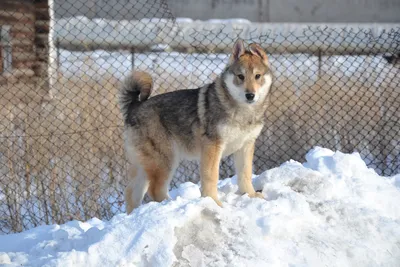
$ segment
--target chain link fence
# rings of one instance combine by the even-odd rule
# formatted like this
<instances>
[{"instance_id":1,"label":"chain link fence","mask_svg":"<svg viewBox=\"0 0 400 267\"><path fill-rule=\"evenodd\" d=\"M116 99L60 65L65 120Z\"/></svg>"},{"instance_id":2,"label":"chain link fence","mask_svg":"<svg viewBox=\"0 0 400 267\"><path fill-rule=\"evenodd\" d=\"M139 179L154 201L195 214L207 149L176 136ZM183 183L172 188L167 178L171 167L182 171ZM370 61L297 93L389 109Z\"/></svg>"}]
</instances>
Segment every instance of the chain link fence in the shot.
<instances>
[{"instance_id":1,"label":"chain link fence","mask_svg":"<svg viewBox=\"0 0 400 267\"><path fill-rule=\"evenodd\" d=\"M50 20L52 12L46 0L38 0L0 8L1 35L0 78L0 233L19 232L42 224L61 223L72 219L85 220L94 217L105 219L124 211L123 194L125 182L125 161L122 135L123 123L117 103L117 93L121 81L132 69L149 71L155 80L154 94L186 88L196 88L212 81L224 68L234 41L239 37L247 41L260 43L269 54L274 77L270 106L265 117L266 126L257 141L253 171L258 174L291 159L302 162L307 151L316 145L344 152L359 152L368 165L381 175L389 176L400 172L400 46L400 25L282 25L253 23L243 20L215 20L205 22L174 18L165 1L139 1L133 6L121 6L121 13L128 12L141 18L137 20L117 20L74 16L79 6L85 6L84 1L77 6L62 5L69 17ZM177 171L171 187L187 181L199 182L198 165L194 162L183 162ZM220 178L234 176L233 160L229 157L221 163Z\"/></svg>"}]
</instances>

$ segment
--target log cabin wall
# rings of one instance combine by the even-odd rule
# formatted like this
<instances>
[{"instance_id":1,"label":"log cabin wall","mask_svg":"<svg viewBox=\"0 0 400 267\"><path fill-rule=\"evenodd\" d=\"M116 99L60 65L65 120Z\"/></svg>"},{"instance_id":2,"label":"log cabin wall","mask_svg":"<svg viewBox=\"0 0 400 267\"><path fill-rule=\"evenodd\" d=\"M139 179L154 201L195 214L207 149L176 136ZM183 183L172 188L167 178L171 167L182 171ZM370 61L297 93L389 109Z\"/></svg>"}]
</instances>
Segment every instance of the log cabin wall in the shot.
<instances>
[{"instance_id":1,"label":"log cabin wall","mask_svg":"<svg viewBox=\"0 0 400 267\"><path fill-rule=\"evenodd\" d=\"M3 100L24 101L40 101L47 95L49 90L48 79L49 31L49 9L48 0L2 0L0 6L0 27L1 31L0 44L0 95Z\"/></svg>"}]
</instances>

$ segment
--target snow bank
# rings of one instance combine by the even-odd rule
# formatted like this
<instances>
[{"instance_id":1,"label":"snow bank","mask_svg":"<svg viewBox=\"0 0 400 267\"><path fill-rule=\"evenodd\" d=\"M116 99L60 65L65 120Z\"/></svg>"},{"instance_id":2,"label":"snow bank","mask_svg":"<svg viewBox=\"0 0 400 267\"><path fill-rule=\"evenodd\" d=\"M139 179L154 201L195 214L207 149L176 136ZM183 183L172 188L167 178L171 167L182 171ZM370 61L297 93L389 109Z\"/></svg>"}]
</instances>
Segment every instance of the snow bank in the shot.
<instances>
[{"instance_id":1,"label":"snow bank","mask_svg":"<svg viewBox=\"0 0 400 267\"><path fill-rule=\"evenodd\" d=\"M186 183L171 192L172 200L161 203L148 203L135 210L130 217L124 214L116 215L109 223L95 218L86 222L72 221L63 225L42 226L17 234L0 236L0 264L11 266L211 266L398 266L400 259L400 175L389 178L379 176L363 162L358 153L346 154L317 147L308 153L304 164L293 161L289 161L254 178L254 186L264 194L265 199L250 199L247 195L241 196L236 193L238 189L235 177L219 181L219 191L224 207L220 208L210 198L200 198L199 185Z\"/></svg>"}]
</instances>

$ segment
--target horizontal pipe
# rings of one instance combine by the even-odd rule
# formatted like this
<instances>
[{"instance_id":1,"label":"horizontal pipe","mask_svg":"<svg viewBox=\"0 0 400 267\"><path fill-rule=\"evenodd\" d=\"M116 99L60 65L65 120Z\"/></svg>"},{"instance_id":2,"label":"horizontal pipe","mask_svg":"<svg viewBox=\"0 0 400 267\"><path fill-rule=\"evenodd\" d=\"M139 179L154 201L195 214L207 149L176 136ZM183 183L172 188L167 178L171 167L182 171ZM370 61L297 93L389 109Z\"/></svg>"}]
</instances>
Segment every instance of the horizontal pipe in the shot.
<instances>
[{"instance_id":1,"label":"horizontal pipe","mask_svg":"<svg viewBox=\"0 0 400 267\"><path fill-rule=\"evenodd\" d=\"M334 24L252 23L241 20L194 21L188 20L146 19L134 21L117 21L101 19L89 19L84 17L60 19L55 23L54 37L60 39L59 48L82 51L101 49L106 50L134 50L138 52L147 52L156 50L171 51L215 53L230 53L233 42L239 37L249 43L254 42L260 43L268 53L273 54L297 53L316 54L370 54L399 53L400 47L400 24Z\"/></svg>"}]
</instances>

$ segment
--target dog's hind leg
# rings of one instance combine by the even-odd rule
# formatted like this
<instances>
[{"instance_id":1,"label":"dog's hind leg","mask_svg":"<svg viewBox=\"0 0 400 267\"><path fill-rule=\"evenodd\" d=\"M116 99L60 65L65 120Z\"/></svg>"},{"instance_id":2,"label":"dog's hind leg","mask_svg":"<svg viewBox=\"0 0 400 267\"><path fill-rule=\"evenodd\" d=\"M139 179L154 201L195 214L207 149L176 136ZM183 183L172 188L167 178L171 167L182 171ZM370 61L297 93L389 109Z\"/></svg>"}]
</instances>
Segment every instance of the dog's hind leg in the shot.
<instances>
[{"instance_id":1,"label":"dog's hind leg","mask_svg":"<svg viewBox=\"0 0 400 267\"><path fill-rule=\"evenodd\" d=\"M161 164L160 163L152 162L146 169L147 176L149 177L149 184L148 195L155 201L160 202L166 199L170 199L168 194L170 181L171 181L176 168L176 166L174 163L170 162L166 164L165 162Z\"/></svg>"},{"instance_id":2,"label":"dog's hind leg","mask_svg":"<svg viewBox=\"0 0 400 267\"><path fill-rule=\"evenodd\" d=\"M160 202L169 198L168 193L169 183L175 169L174 153L173 148L166 135L161 130L157 135L153 134L148 134L146 139L142 140L139 150L138 159L145 172L149 185L147 193L154 201Z\"/></svg>"},{"instance_id":3,"label":"dog's hind leg","mask_svg":"<svg viewBox=\"0 0 400 267\"><path fill-rule=\"evenodd\" d=\"M128 170L128 177L129 179L127 187L126 186L124 197L125 197L126 209L127 214L129 214L136 208L141 204L145 194L148 189L149 185L145 172L141 166L135 165L129 163Z\"/></svg>"},{"instance_id":4,"label":"dog's hind leg","mask_svg":"<svg viewBox=\"0 0 400 267\"><path fill-rule=\"evenodd\" d=\"M151 146L146 147L146 150L143 150L140 157L140 161L142 164L147 178L149 183L149 187L147 192L150 197L155 201L160 202L164 200L169 198L168 191L170 182L173 176L175 170L176 164L174 159L174 155L170 145L166 142L160 143L162 142L157 143L153 141Z\"/></svg>"}]
</instances>

